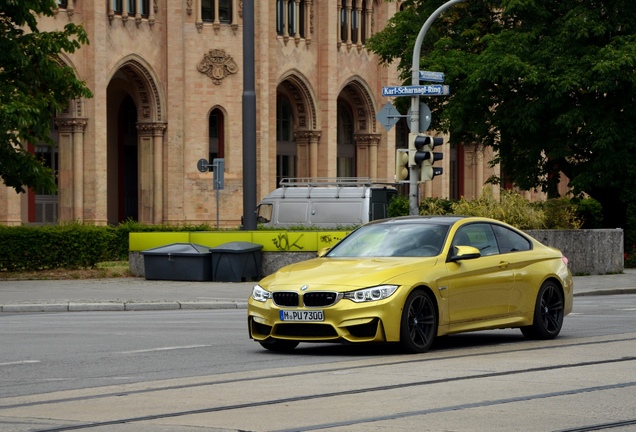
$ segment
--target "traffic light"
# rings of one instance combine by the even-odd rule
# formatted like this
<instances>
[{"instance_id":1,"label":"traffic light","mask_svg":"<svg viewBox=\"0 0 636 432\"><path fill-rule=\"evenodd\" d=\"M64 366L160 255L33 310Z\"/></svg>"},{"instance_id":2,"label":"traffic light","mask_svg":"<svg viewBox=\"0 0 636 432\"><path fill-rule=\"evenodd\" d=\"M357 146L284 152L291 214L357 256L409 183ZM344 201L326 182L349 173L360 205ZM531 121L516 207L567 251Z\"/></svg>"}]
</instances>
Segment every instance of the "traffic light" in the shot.
<instances>
[{"instance_id":1,"label":"traffic light","mask_svg":"<svg viewBox=\"0 0 636 432\"><path fill-rule=\"evenodd\" d=\"M396 149L395 170L395 178L396 182L404 182L408 181L409 177L409 153L408 149Z\"/></svg>"},{"instance_id":2,"label":"traffic light","mask_svg":"<svg viewBox=\"0 0 636 432\"><path fill-rule=\"evenodd\" d=\"M420 170L420 182L431 180L436 176L443 173L442 167L432 167L435 162L443 159L443 153L433 151L435 147L443 144L443 138L439 137L433 137L423 134L415 134L411 133L409 137L409 166L419 166Z\"/></svg>"}]
</instances>

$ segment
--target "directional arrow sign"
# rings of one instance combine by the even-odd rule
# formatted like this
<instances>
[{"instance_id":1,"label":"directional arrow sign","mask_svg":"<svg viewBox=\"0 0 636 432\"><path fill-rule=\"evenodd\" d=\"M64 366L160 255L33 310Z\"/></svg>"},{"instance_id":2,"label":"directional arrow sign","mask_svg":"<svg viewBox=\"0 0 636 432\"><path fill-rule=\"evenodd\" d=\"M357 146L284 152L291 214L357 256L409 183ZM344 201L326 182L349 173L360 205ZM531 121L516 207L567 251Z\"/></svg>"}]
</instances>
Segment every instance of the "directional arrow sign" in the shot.
<instances>
[{"instance_id":1,"label":"directional arrow sign","mask_svg":"<svg viewBox=\"0 0 636 432\"><path fill-rule=\"evenodd\" d=\"M386 97L391 96L395 97L400 96L406 96L429 95L433 96L436 95L446 95L450 94L449 85L444 85L434 84L436 85L404 86L382 87L382 96Z\"/></svg>"},{"instance_id":2,"label":"directional arrow sign","mask_svg":"<svg viewBox=\"0 0 636 432\"><path fill-rule=\"evenodd\" d=\"M387 102L383 108L379 111L376 117L381 123L388 132L398 121L402 117L403 117L391 103L392 102Z\"/></svg>"},{"instance_id":3,"label":"directional arrow sign","mask_svg":"<svg viewBox=\"0 0 636 432\"><path fill-rule=\"evenodd\" d=\"M420 71L419 74L419 78L421 81L440 82L440 83L444 81L444 73L442 72Z\"/></svg>"}]
</instances>

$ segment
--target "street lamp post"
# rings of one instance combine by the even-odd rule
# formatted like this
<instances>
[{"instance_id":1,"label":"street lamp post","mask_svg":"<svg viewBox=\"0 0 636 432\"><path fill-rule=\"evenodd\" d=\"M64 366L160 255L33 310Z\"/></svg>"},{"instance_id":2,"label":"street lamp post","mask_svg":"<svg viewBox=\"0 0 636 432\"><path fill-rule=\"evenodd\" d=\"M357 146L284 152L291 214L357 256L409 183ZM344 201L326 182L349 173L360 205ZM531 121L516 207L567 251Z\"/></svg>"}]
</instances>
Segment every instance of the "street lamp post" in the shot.
<instances>
[{"instance_id":1,"label":"street lamp post","mask_svg":"<svg viewBox=\"0 0 636 432\"><path fill-rule=\"evenodd\" d=\"M257 166L256 161L256 106L255 83L255 56L254 37L255 33L254 24L254 0L244 0L243 5L243 92L242 100L243 140L243 230L255 230L257 226L256 203Z\"/></svg>"},{"instance_id":2,"label":"street lamp post","mask_svg":"<svg viewBox=\"0 0 636 432\"><path fill-rule=\"evenodd\" d=\"M422 43L425 36L432 23L440 14L451 6L466 0L450 0L442 5L432 13L422 27L419 33L413 50L412 65L412 80L411 84L414 86L419 85L420 81L419 75L420 69L420 55ZM419 210L418 182L420 169L418 165L409 167L409 215L419 215ZM411 99L411 107L410 128L411 132L416 134L420 132L419 111L419 95L414 95Z\"/></svg>"}]
</instances>

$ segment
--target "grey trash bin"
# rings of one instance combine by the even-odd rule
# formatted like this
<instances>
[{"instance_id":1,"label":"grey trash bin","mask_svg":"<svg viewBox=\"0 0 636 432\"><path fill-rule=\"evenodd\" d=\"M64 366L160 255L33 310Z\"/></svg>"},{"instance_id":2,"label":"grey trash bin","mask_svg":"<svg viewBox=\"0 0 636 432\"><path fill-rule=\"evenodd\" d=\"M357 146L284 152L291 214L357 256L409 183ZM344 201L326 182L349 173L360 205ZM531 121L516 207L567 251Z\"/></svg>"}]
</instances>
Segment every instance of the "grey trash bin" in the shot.
<instances>
[{"instance_id":1,"label":"grey trash bin","mask_svg":"<svg viewBox=\"0 0 636 432\"><path fill-rule=\"evenodd\" d=\"M210 252L209 247L191 243L176 243L142 251L141 253L144 257L144 262L145 278L149 280L170 280L193 281L210 281L212 273L211 271Z\"/></svg>"},{"instance_id":2,"label":"grey trash bin","mask_svg":"<svg viewBox=\"0 0 636 432\"><path fill-rule=\"evenodd\" d=\"M235 282L239 282L251 280L257 280L261 278L262 259L261 254L262 245L248 242L230 242L210 249L212 266L212 281Z\"/></svg>"}]
</instances>

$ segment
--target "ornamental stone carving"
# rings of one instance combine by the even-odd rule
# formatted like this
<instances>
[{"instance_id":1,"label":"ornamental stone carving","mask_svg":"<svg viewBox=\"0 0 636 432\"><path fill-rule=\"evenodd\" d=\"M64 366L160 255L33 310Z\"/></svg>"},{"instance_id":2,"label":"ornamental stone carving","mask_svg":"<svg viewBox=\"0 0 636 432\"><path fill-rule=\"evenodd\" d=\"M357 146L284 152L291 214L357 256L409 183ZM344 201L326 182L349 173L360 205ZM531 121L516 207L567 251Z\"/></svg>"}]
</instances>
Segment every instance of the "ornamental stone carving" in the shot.
<instances>
[{"instance_id":1,"label":"ornamental stone carving","mask_svg":"<svg viewBox=\"0 0 636 432\"><path fill-rule=\"evenodd\" d=\"M233 58L224 51L226 50L218 49L212 49L206 54L204 56L202 60L197 67L198 71L206 75L213 80L214 84L220 85L222 80L227 76L238 72L238 67Z\"/></svg>"}]
</instances>

